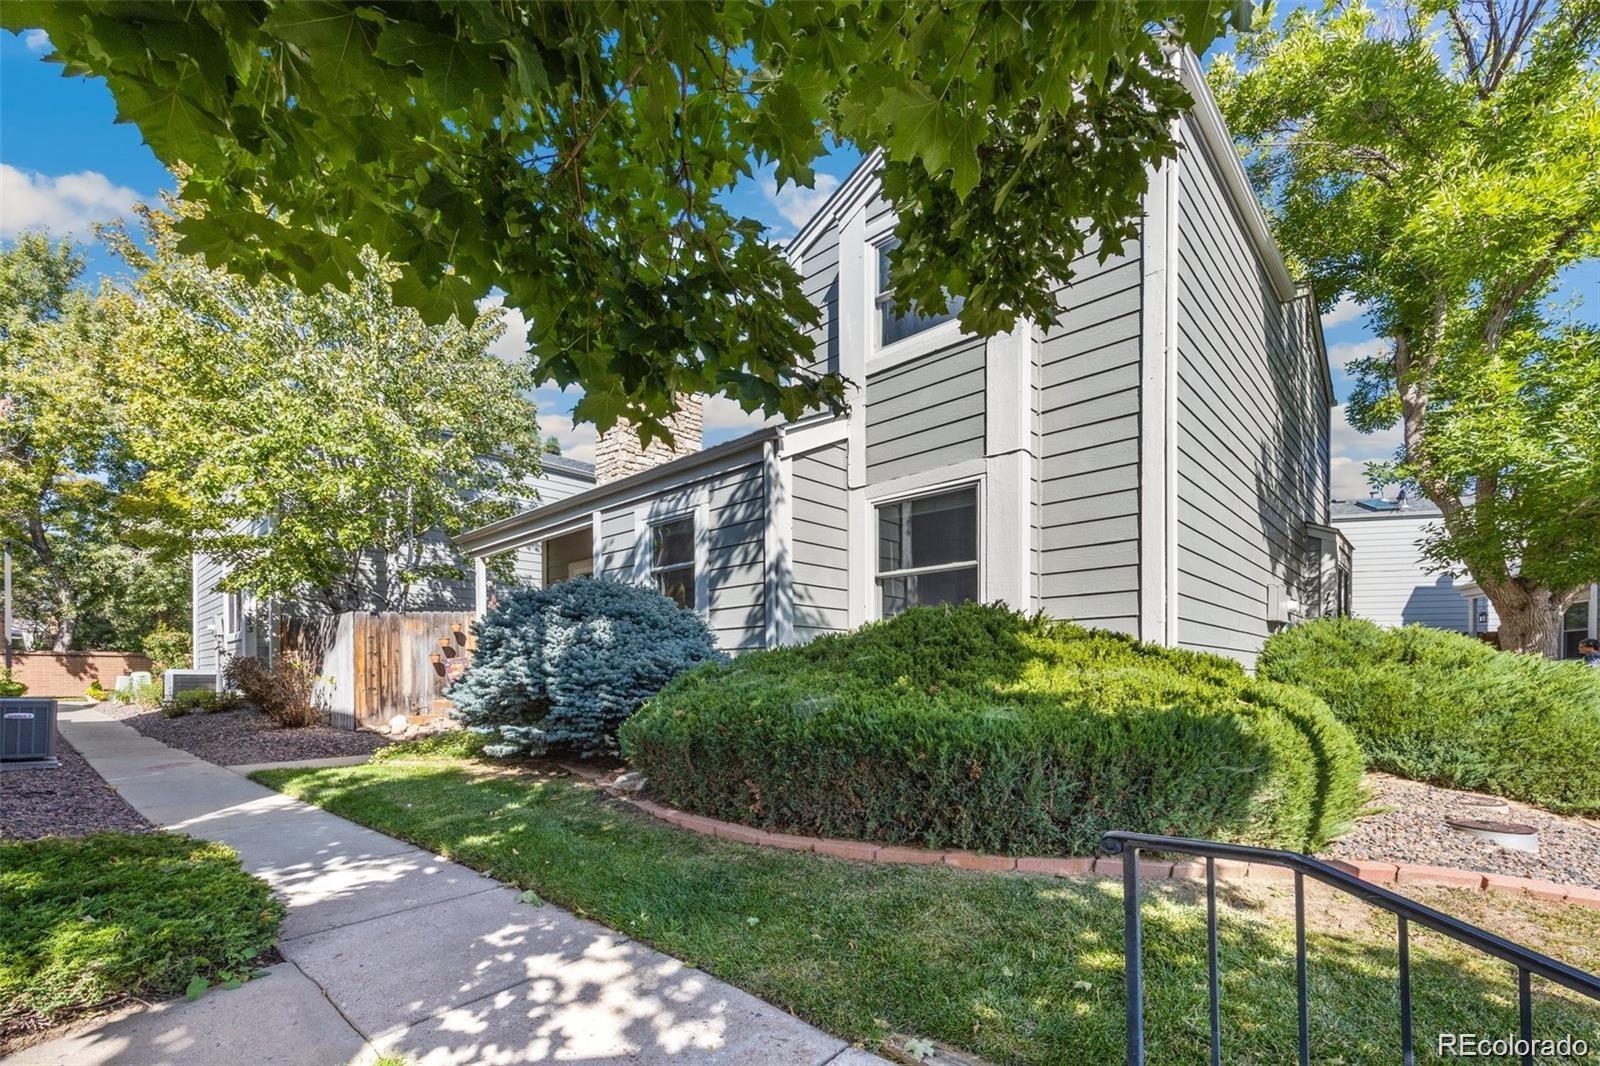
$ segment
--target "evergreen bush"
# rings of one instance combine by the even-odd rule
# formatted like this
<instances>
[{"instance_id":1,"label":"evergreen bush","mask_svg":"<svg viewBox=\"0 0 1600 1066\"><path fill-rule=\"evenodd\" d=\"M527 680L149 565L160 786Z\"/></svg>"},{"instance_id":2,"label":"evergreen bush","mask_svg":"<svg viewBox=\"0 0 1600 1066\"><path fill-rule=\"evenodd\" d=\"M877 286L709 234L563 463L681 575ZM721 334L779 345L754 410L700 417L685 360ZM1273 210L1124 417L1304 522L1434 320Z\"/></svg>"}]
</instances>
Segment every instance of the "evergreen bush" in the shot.
<instances>
[{"instance_id":1,"label":"evergreen bush","mask_svg":"<svg viewBox=\"0 0 1600 1066\"><path fill-rule=\"evenodd\" d=\"M1409 778L1516 799L1568 813L1600 813L1600 672L1538 656L1501 652L1470 636L1417 626L1389 630L1362 619L1329 619L1298 626L1272 636L1259 659L1260 676L1306 688L1320 697L1357 734L1373 767Z\"/></svg>"},{"instance_id":2,"label":"evergreen bush","mask_svg":"<svg viewBox=\"0 0 1600 1066\"><path fill-rule=\"evenodd\" d=\"M477 641L469 671L448 691L458 717L470 728L493 736L484 753L496 757L560 750L583 757L615 753L617 728L665 684L690 667L723 659L704 620L654 589L600 579L579 579L510 593L475 625Z\"/></svg>"},{"instance_id":3,"label":"evergreen bush","mask_svg":"<svg viewBox=\"0 0 1600 1066\"><path fill-rule=\"evenodd\" d=\"M1314 851L1343 828L1356 813L1362 761L1355 739L1313 695L1253 679L1233 660L1142 644L1125 637L983 605L914 609L889 620L797 647L747 653L728 665L701 669L678 678L621 728L622 751L647 776L650 793L676 806L755 826L804 834L1007 853L1092 855L1103 831L1121 829Z\"/></svg>"}]
</instances>

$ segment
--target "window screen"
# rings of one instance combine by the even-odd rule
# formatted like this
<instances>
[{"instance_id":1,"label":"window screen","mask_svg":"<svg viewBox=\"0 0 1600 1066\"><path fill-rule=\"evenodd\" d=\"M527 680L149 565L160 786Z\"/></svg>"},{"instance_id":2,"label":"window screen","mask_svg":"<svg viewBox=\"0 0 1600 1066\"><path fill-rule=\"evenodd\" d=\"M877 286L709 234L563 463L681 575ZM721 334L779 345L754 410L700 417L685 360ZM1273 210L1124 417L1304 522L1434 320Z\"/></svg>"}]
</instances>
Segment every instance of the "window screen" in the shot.
<instances>
[{"instance_id":1,"label":"window screen","mask_svg":"<svg viewBox=\"0 0 1600 1066\"><path fill-rule=\"evenodd\" d=\"M882 617L888 617L918 605L957 603L978 598L977 523L977 488L969 488L892 503L878 508L878 581Z\"/></svg>"},{"instance_id":2,"label":"window screen","mask_svg":"<svg viewBox=\"0 0 1600 1066\"><path fill-rule=\"evenodd\" d=\"M693 516L685 516L651 526L651 574L657 588L681 606L692 609L696 607L695 586L695 534Z\"/></svg>"}]
</instances>

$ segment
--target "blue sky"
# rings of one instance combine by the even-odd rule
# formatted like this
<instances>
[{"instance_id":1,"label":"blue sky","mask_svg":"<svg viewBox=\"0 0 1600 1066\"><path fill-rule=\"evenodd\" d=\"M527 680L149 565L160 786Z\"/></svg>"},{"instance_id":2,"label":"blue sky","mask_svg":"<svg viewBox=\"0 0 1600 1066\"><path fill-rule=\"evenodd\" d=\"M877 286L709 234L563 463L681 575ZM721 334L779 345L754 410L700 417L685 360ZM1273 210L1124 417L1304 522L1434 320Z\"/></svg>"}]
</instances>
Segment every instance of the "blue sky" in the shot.
<instances>
[{"instance_id":1,"label":"blue sky","mask_svg":"<svg viewBox=\"0 0 1600 1066\"><path fill-rule=\"evenodd\" d=\"M173 182L132 126L115 124L115 107L106 86L96 79L62 78L56 65L43 62L49 44L42 33L31 31L20 36L0 31L0 238L9 239L23 229L46 226L55 234L89 239L91 223L124 216L135 202L151 200ZM791 236L859 160L854 150L840 150L821 163L816 189L778 188L769 170L741 183L726 197L731 208L770 225L777 238ZM1368 436L1353 432L1344 421L1342 407L1334 412L1334 494L1363 496L1362 463L1391 455L1399 442L1397 431ZM1342 403L1350 388L1341 366L1351 358L1379 350L1383 342L1366 326L1359 308L1344 302L1323 318L1337 394ZM595 439L591 428L573 425L569 416L577 397L571 390L542 389L537 392L542 426L559 437L567 454L588 459ZM707 403L705 444L717 443L759 424L728 401L717 399ZM1559 300L1600 291L1600 264L1591 262L1567 272ZM92 278L117 271L118 264L102 250L92 249L88 268ZM521 349L520 321L514 319L502 349L508 356Z\"/></svg>"}]
</instances>

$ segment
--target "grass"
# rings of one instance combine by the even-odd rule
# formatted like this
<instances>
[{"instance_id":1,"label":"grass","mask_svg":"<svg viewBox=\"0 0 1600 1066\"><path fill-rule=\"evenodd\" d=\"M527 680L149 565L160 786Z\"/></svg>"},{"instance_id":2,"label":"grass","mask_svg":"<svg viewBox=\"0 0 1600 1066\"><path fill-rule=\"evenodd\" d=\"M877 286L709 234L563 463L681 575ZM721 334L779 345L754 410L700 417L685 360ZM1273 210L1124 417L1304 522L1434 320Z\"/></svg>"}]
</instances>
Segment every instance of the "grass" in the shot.
<instances>
[{"instance_id":1,"label":"grass","mask_svg":"<svg viewBox=\"0 0 1600 1066\"><path fill-rule=\"evenodd\" d=\"M155 998L183 993L197 976L209 983L249 973L250 963L274 944L283 909L264 883L244 872L234 851L222 845L164 833L126 834L104 833L80 839L49 838L0 844L0 1032L40 1027L132 997Z\"/></svg>"},{"instance_id":2,"label":"grass","mask_svg":"<svg viewBox=\"0 0 1600 1066\"><path fill-rule=\"evenodd\" d=\"M260 772L256 779L351 819L425 846L635 937L844 1037L873 1046L893 1032L940 1040L995 1062L1121 1061L1123 1034L1121 900L1116 882L984 875L938 868L868 866L711 840L670 829L570 779L483 763L392 756L361 767ZM1356 903L1318 894L1310 900L1313 1061L1387 1064L1397 1060L1394 922ZM1221 937L1226 1060L1244 1063L1292 1062L1296 1027L1290 901L1282 889L1229 890ZM1190 888L1152 890L1145 908L1147 1030L1152 1064L1204 1061L1207 1033L1204 903ZM1507 968L1419 932L1413 950L1416 1032L1425 1059L1437 1031L1516 1032L1514 981ZM1600 912L1438 889L1427 901L1588 969L1600 966ZM1536 1023L1541 1034L1572 1032L1600 1045L1600 1011L1537 984Z\"/></svg>"}]
</instances>

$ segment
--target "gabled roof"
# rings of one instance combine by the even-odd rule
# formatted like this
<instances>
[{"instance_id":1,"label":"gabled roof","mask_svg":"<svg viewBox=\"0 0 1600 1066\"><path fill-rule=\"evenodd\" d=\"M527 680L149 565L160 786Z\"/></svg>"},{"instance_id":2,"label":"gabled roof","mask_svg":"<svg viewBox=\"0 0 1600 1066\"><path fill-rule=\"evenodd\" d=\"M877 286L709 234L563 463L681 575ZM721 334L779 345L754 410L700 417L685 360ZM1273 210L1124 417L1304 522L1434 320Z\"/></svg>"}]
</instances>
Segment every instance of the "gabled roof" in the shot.
<instances>
[{"instance_id":1,"label":"gabled roof","mask_svg":"<svg viewBox=\"0 0 1600 1066\"><path fill-rule=\"evenodd\" d=\"M1431 519L1439 517L1441 513L1437 506L1425 498L1408 499L1403 507L1395 500L1370 498L1350 501L1330 500L1330 517L1335 521L1342 519L1409 518Z\"/></svg>"},{"instance_id":2,"label":"gabled roof","mask_svg":"<svg viewBox=\"0 0 1600 1066\"><path fill-rule=\"evenodd\" d=\"M603 483L561 499L549 502L459 534L454 539L455 544L470 555L492 554L516 545L518 535L547 526L554 521L567 521L628 499L655 486L747 451L760 449L768 442L781 436L782 426L767 426L718 445L684 455L619 479Z\"/></svg>"},{"instance_id":3,"label":"gabled roof","mask_svg":"<svg viewBox=\"0 0 1600 1066\"><path fill-rule=\"evenodd\" d=\"M792 259L803 254L828 226L840 221L851 213L855 207L868 200L879 190L877 171L883 160L882 149L874 149L864 158L786 245L783 254Z\"/></svg>"},{"instance_id":4,"label":"gabled roof","mask_svg":"<svg viewBox=\"0 0 1600 1066\"><path fill-rule=\"evenodd\" d=\"M594 463L574 459L559 455L548 454L540 457L541 465L544 471L566 475L578 479L594 481L596 476Z\"/></svg>"}]
</instances>

